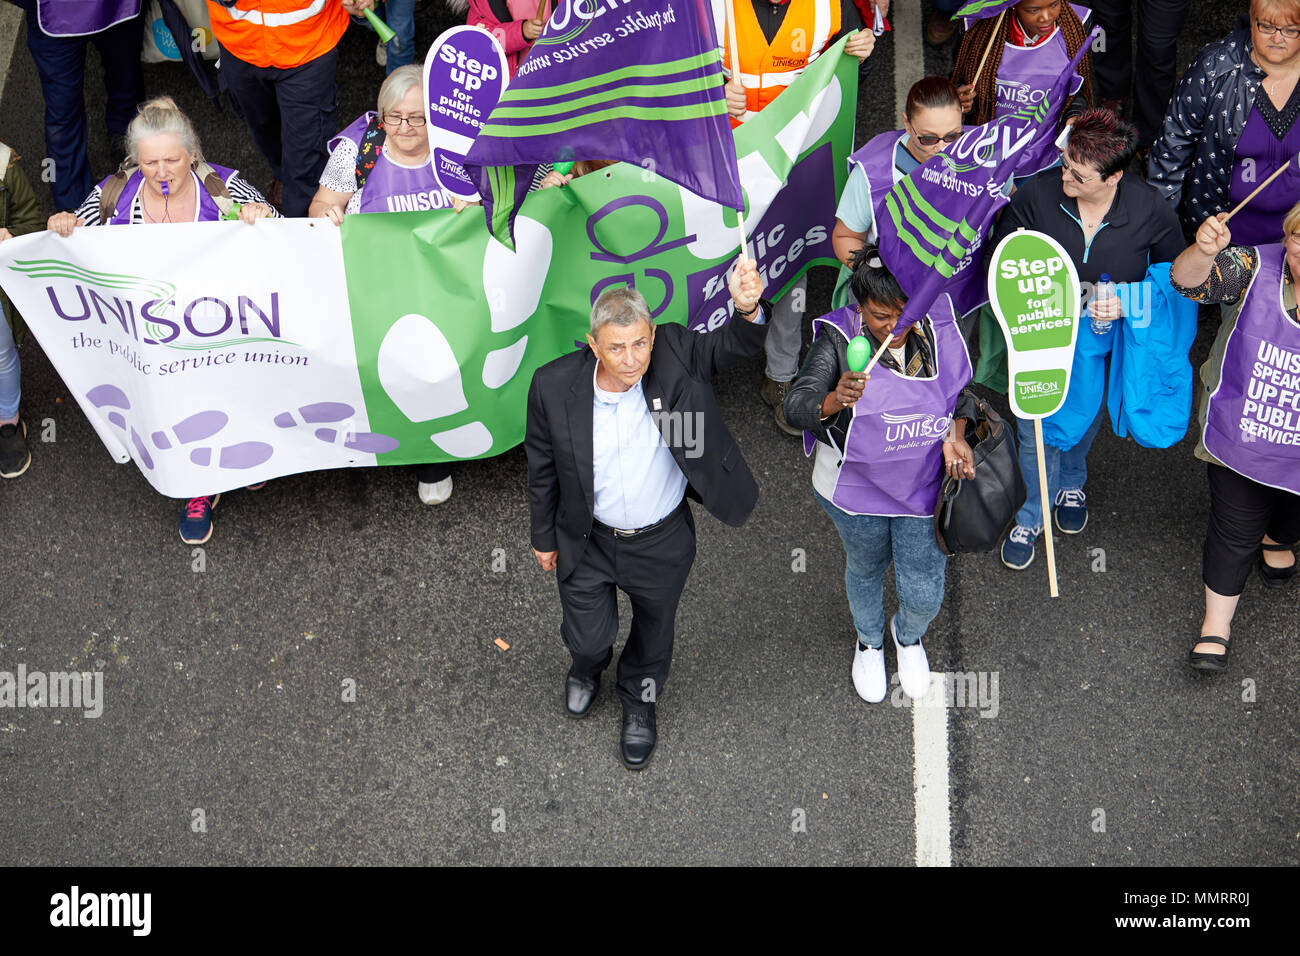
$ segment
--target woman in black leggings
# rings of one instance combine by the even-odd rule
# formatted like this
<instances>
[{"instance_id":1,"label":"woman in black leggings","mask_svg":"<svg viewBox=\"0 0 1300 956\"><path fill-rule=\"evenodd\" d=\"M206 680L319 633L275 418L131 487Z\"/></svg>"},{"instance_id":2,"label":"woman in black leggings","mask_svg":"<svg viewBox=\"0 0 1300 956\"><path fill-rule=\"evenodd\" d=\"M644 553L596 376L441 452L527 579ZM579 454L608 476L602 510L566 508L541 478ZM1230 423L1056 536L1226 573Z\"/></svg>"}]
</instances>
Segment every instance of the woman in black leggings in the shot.
<instances>
[{"instance_id":1,"label":"woman in black leggings","mask_svg":"<svg viewBox=\"0 0 1300 956\"><path fill-rule=\"evenodd\" d=\"M1300 537L1300 321L1294 276L1300 275L1300 206L1299 202L1285 215L1278 242L1252 247L1231 245L1231 235L1222 213L1201 223L1194 243L1176 258L1171 270L1172 283L1183 295L1202 303L1222 303L1225 316L1210 355L1200 371L1204 389L1200 408L1201 436L1195 455L1207 462L1211 507L1203 558L1206 610L1200 638L1190 652L1189 663L1198 670L1219 671L1225 669L1231 621L1251 566L1257 563L1264 584L1281 588L1297 573L1293 546Z\"/></svg>"}]
</instances>

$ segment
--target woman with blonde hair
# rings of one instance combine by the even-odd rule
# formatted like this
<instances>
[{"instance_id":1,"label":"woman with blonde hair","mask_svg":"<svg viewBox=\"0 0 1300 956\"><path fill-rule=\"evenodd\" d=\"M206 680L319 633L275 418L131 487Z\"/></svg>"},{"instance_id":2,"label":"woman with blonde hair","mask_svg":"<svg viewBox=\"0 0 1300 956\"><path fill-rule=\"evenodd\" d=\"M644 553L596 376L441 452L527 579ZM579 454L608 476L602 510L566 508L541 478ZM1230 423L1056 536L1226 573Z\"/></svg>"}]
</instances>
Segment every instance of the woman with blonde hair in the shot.
<instances>
[{"instance_id":1,"label":"woman with blonde hair","mask_svg":"<svg viewBox=\"0 0 1300 956\"><path fill-rule=\"evenodd\" d=\"M48 229L68 238L76 227L91 225L134 225L210 221L236 216L249 225L261 218L278 216L259 191L242 179L236 170L206 162L193 124L170 97L162 96L144 103L126 132L127 157L118 171L95 186L76 212L59 212L49 218ZM212 512L221 494L199 496L185 502L178 528L185 544L204 544L212 534Z\"/></svg>"}]
</instances>

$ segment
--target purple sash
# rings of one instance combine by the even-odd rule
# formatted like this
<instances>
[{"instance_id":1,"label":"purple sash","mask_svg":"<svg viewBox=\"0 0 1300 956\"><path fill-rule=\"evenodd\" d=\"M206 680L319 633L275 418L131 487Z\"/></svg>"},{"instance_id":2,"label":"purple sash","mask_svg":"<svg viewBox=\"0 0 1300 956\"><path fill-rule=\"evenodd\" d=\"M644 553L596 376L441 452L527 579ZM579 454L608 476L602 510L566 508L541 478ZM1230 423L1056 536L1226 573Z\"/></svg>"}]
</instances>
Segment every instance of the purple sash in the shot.
<instances>
[{"instance_id":1,"label":"purple sash","mask_svg":"<svg viewBox=\"0 0 1300 956\"><path fill-rule=\"evenodd\" d=\"M405 167L391 161L385 149L381 151L361 190L360 213L395 212L451 208L451 197L440 188L433 171L431 159L418 167ZM359 149L370 119L376 114L368 112L356 120L331 140L328 145L331 151L344 139L351 140Z\"/></svg>"},{"instance_id":2,"label":"purple sash","mask_svg":"<svg viewBox=\"0 0 1300 956\"><path fill-rule=\"evenodd\" d=\"M887 193L898 181L895 159L896 148L906 134L902 129L882 133L874 137L848 158L850 173L855 165L861 168L867 183L868 205L873 215L873 221L867 235L867 242L873 242L878 232L876 211Z\"/></svg>"},{"instance_id":3,"label":"purple sash","mask_svg":"<svg viewBox=\"0 0 1300 956\"><path fill-rule=\"evenodd\" d=\"M138 15L141 9L141 0L36 0L37 22L42 32L51 37L81 36L99 33Z\"/></svg>"},{"instance_id":4,"label":"purple sash","mask_svg":"<svg viewBox=\"0 0 1300 956\"><path fill-rule=\"evenodd\" d=\"M993 119L1009 115L1027 104L1038 104L1069 64L1071 59L1062 33L1058 27L1050 37L1034 47L1024 48L1007 43L1004 47L996 79L996 99ZM1022 177L1049 168L1057 162L1059 155L1053 137L1046 137L1026 149ZM1088 9L1071 5L1082 21L1091 14ZM1076 93L1082 84L1082 77L1077 74L1072 81L1071 93Z\"/></svg>"},{"instance_id":5,"label":"purple sash","mask_svg":"<svg viewBox=\"0 0 1300 956\"><path fill-rule=\"evenodd\" d=\"M1282 269L1286 251L1281 243L1256 247L1260 263L1225 348L1219 385L1210 398L1203 439L1207 450L1230 469L1254 481L1300 495L1300 327L1288 317L1282 305Z\"/></svg>"},{"instance_id":6,"label":"purple sash","mask_svg":"<svg viewBox=\"0 0 1300 956\"><path fill-rule=\"evenodd\" d=\"M118 198L114 212L106 224L131 224L132 209L136 197L143 185L144 179L143 174L137 169L127 180ZM218 221L221 217L221 213L214 200L203 186L195 173L191 172L198 190L199 203L197 221ZM210 163L213 169L227 185L236 174L236 170ZM100 183L101 190L112 177L108 177Z\"/></svg>"},{"instance_id":7,"label":"purple sash","mask_svg":"<svg viewBox=\"0 0 1300 956\"><path fill-rule=\"evenodd\" d=\"M935 331L935 377L908 377L878 364L854 410L845 441L844 460L830 501L849 514L928 517L933 514L942 478L942 446L960 390L969 383L973 370L966 346L958 328L950 299L945 293L936 300L927 318ZM848 339L859 332L855 306L849 305L814 321L814 338L828 328ZM805 453L812 452L813 438L805 432Z\"/></svg>"}]
</instances>

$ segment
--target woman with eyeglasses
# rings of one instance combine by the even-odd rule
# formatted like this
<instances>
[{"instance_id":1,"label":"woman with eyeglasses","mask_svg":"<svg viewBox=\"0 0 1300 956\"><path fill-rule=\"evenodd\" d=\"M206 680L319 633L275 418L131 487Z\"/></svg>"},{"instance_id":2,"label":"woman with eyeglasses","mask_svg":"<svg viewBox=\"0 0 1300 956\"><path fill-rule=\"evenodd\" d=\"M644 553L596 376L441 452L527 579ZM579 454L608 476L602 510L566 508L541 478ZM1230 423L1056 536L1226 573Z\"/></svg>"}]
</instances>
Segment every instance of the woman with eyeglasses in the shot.
<instances>
[{"instance_id":1,"label":"woman with eyeglasses","mask_svg":"<svg viewBox=\"0 0 1300 956\"><path fill-rule=\"evenodd\" d=\"M1076 368L1087 358L1111 353L1121 320L1150 321L1149 316L1126 316L1119 298L1092 301L1091 290L1106 276L1116 284L1144 282L1151 263L1169 263L1183 250L1183 237L1175 214L1151 186L1125 172L1137 149L1137 130L1107 109L1090 109L1077 117L1063 154L1061 168L1045 170L1027 180L1013 196L985 248L990 254L1003 238L1020 227L1043 232L1060 242L1072 259L1082 286L1091 322L1081 323L1075 357ZM1045 466L1056 526L1064 534L1078 534L1087 524L1087 455L1106 412L1102 394L1093 396L1099 407L1078 443L1063 449L1045 441ZM1024 570L1035 560L1035 542L1047 517L1039 492L1037 452L1032 421L1019 420L1020 462L1029 495L1001 547L1001 561L1012 570ZM1145 304L1145 298L1121 289L1130 302ZM1078 389L1072 380L1071 395Z\"/></svg>"},{"instance_id":2,"label":"woman with eyeglasses","mask_svg":"<svg viewBox=\"0 0 1300 956\"><path fill-rule=\"evenodd\" d=\"M330 141L330 155L309 210L309 216L327 218L338 226L346 214L452 209L452 197L441 188L434 175L426 123L421 65L407 64L392 71L380 86L376 112L365 113ZM453 489L452 470L450 463L431 463L417 466L418 495L423 504L434 505L448 501Z\"/></svg>"},{"instance_id":3,"label":"woman with eyeglasses","mask_svg":"<svg viewBox=\"0 0 1300 956\"><path fill-rule=\"evenodd\" d=\"M1300 537L1300 414L1295 408L1300 379L1300 318L1294 277L1300 274L1300 202L1285 214L1280 241L1276 227L1270 242L1253 246L1234 244L1236 216L1229 230L1224 213L1204 220L1193 243L1174 261L1170 276L1176 290L1198 303L1223 305L1224 319L1206 362L1201 367L1200 439L1194 455L1207 462L1210 514L1203 552L1202 572L1206 610L1198 639L1189 652L1189 665L1198 670L1216 672L1226 668L1232 620L1251 568L1256 565L1263 585L1279 589L1296 575L1295 544Z\"/></svg>"},{"instance_id":4,"label":"woman with eyeglasses","mask_svg":"<svg viewBox=\"0 0 1300 956\"><path fill-rule=\"evenodd\" d=\"M1275 241L1277 224L1300 194L1300 176L1295 163L1300 145L1300 25L1300 0L1252 0L1248 16L1242 17L1229 37L1205 46L1177 85L1149 160L1148 180L1179 213L1189 236L1205 219L1232 208L1283 165L1290 166L1231 221L1234 238L1246 245Z\"/></svg>"},{"instance_id":5,"label":"woman with eyeglasses","mask_svg":"<svg viewBox=\"0 0 1300 956\"><path fill-rule=\"evenodd\" d=\"M887 690L884 650L886 625L894 645L901 688L910 698L923 698L930 686L930 669L922 638L943 604L946 559L935 537L933 515L943 476L974 477L974 453L963 437L975 401L964 389L971 379L971 362L948 294L941 294L924 318L897 335L892 333L908 298L873 246L861 246L853 256L850 286L855 302L813 321L814 341L783 406L786 421L804 430L804 451L813 455L812 493L840 534L846 556L845 583L857 641L850 675L858 695L867 702L881 702ZM873 351L886 350L871 376L849 369L848 344L857 334L868 338ZM884 577L892 560L900 610L886 622L883 604Z\"/></svg>"},{"instance_id":6,"label":"woman with eyeglasses","mask_svg":"<svg viewBox=\"0 0 1300 956\"><path fill-rule=\"evenodd\" d=\"M849 157L849 175L836 212L837 219L832 235L832 242L837 256L843 264L836 292L844 291L842 303L847 300L847 283L854 254L866 243L874 244L877 236L876 212L886 193L906 176L953 143L963 132L960 103L956 87L944 76L929 76L915 83L909 91L905 103L902 129L889 131L877 135Z\"/></svg>"}]
</instances>

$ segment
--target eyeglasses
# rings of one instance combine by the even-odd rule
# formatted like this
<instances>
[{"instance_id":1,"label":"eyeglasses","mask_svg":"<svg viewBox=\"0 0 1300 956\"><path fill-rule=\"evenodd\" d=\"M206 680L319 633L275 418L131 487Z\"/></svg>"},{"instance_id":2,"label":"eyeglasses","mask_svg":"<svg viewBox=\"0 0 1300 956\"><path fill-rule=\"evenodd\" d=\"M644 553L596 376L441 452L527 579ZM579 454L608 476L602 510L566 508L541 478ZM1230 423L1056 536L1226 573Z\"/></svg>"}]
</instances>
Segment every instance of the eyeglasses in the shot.
<instances>
[{"instance_id":1,"label":"eyeglasses","mask_svg":"<svg viewBox=\"0 0 1300 956\"><path fill-rule=\"evenodd\" d=\"M1100 175L1085 178L1081 177L1077 169L1079 167L1073 167L1062 155L1062 166L1064 170L1070 173L1077 184L1084 184L1101 179Z\"/></svg>"},{"instance_id":2,"label":"eyeglasses","mask_svg":"<svg viewBox=\"0 0 1300 956\"><path fill-rule=\"evenodd\" d=\"M1281 33L1283 37L1289 40L1294 40L1300 37L1300 26L1295 25L1279 26L1261 21L1255 21L1255 28L1264 36L1271 36L1276 33Z\"/></svg>"},{"instance_id":3,"label":"eyeglasses","mask_svg":"<svg viewBox=\"0 0 1300 956\"><path fill-rule=\"evenodd\" d=\"M387 113L382 116L385 126L395 129L399 128L403 122L407 123L413 129L423 128L426 124L426 119L425 115L403 116L397 113Z\"/></svg>"},{"instance_id":4,"label":"eyeglasses","mask_svg":"<svg viewBox=\"0 0 1300 956\"><path fill-rule=\"evenodd\" d=\"M955 131L941 136L932 134L916 134L916 139L919 144L927 147L935 145L941 141L947 144L951 144L961 137L963 131Z\"/></svg>"}]
</instances>

